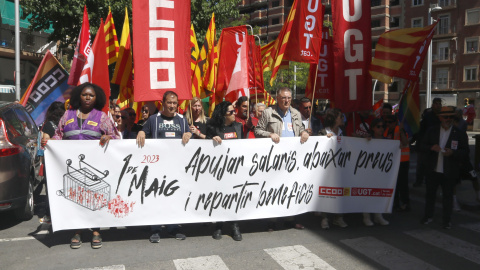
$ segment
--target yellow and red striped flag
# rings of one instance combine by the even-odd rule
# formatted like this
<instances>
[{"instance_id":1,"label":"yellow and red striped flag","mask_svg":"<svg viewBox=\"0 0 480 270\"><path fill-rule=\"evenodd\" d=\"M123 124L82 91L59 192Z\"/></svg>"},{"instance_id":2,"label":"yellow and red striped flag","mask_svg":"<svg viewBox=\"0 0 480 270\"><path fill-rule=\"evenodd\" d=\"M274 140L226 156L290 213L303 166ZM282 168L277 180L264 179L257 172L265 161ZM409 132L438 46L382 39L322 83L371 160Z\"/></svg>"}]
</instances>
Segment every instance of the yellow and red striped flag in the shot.
<instances>
[{"instance_id":1,"label":"yellow and red striped flag","mask_svg":"<svg viewBox=\"0 0 480 270\"><path fill-rule=\"evenodd\" d=\"M285 63L282 63L284 53L288 43L290 35L297 8L297 2L299 1L295 0L290 10L288 17L283 26L277 39L262 47L261 51L262 55L262 64L264 71L272 70L272 75L270 81L270 85L273 85L277 73L281 66L285 66Z\"/></svg>"},{"instance_id":2,"label":"yellow and red striped flag","mask_svg":"<svg viewBox=\"0 0 480 270\"><path fill-rule=\"evenodd\" d=\"M191 44L191 66L192 96L195 97L201 97L201 92L203 88L202 85L202 81L201 72L199 68L198 67L200 52L197 41L193 25L192 23L191 28L190 40Z\"/></svg>"},{"instance_id":3,"label":"yellow and red striped flag","mask_svg":"<svg viewBox=\"0 0 480 270\"><path fill-rule=\"evenodd\" d=\"M122 33L119 51L117 62L116 62L114 74L111 82L120 86L119 100L122 101L129 99L134 97L132 92L133 86L132 81L133 69L132 60L131 41L130 36L129 21L128 17L127 8L125 8L125 18Z\"/></svg>"},{"instance_id":4,"label":"yellow and red striped flag","mask_svg":"<svg viewBox=\"0 0 480 270\"><path fill-rule=\"evenodd\" d=\"M373 78L385 83L389 84L393 81L393 77L403 78L412 81L417 81L423 62L425 56L437 23L421 28L408 28L390 31L381 35L375 49L375 55L371 63L369 71Z\"/></svg>"},{"instance_id":5,"label":"yellow and red striped flag","mask_svg":"<svg viewBox=\"0 0 480 270\"><path fill-rule=\"evenodd\" d=\"M215 46L215 37L216 33L215 22L215 17L213 12L212 17L205 37L205 41L200 51L200 57L198 63L198 67L201 73L203 90L200 97L204 98L210 95L213 90L215 86L216 70L215 66L218 64L218 53L217 46Z\"/></svg>"},{"instance_id":6,"label":"yellow and red striped flag","mask_svg":"<svg viewBox=\"0 0 480 270\"><path fill-rule=\"evenodd\" d=\"M110 6L109 8L109 12L105 21L104 32L105 30L105 37L106 47L108 58L108 65L110 65L116 62L119 50L119 45L116 31L111 11Z\"/></svg>"}]
</instances>

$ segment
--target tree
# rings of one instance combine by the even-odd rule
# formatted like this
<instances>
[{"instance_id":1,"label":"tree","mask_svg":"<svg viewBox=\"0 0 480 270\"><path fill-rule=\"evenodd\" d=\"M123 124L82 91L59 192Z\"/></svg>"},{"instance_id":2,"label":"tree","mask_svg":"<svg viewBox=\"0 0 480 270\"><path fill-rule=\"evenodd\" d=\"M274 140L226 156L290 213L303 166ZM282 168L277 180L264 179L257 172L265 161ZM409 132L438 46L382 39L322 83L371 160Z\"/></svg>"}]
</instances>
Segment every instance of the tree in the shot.
<instances>
[{"instance_id":1,"label":"tree","mask_svg":"<svg viewBox=\"0 0 480 270\"><path fill-rule=\"evenodd\" d=\"M215 13L215 21L217 32L218 37L220 33L223 28L236 25L231 23L240 18L239 11L237 6L240 0L191 0L191 21L194 26L197 37L198 42L202 44L211 19L212 13Z\"/></svg>"},{"instance_id":2,"label":"tree","mask_svg":"<svg viewBox=\"0 0 480 270\"><path fill-rule=\"evenodd\" d=\"M23 12L22 18L32 15L29 21L31 25L29 30L38 31L46 30L51 27L55 30L49 37L49 41L61 41L61 47L66 47L70 44L75 44L81 29L84 5L86 5L88 11L92 41L99 27L101 18L105 19L108 13L110 5L118 35L120 36L125 14L125 7L127 7L131 19L131 0L108 0L104 1L90 0L49 0L48 2L35 0L22 0L21 4Z\"/></svg>"},{"instance_id":3,"label":"tree","mask_svg":"<svg viewBox=\"0 0 480 270\"><path fill-rule=\"evenodd\" d=\"M299 94L300 95L305 93L309 72L310 64L306 63L290 62L289 69L283 69L278 71L277 76L272 86L271 87L269 83L271 75L271 71L265 72L264 75L264 83L265 89L269 92L273 94L278 88L283 87L289 87L293 91L295 83L294 76L294 66L297 66L296 79L297 99Z\"/></svg>"}]
</instances>

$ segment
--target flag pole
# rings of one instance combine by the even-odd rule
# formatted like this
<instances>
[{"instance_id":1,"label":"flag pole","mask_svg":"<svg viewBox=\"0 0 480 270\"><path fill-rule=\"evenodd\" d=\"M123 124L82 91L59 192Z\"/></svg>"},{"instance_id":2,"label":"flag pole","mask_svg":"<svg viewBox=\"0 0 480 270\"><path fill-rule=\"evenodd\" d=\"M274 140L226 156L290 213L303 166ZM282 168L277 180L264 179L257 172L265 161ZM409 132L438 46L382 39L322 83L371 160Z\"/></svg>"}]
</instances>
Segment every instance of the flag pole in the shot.
<instances>
[{"instance_id":1,"label":"flag pole","mask_svg":"<svg viewBox=\"0 0 480 270\"><path fill-rule=\"evenodd\" d=\"M193 125L194 120L193 117L192 106L191 101L188 101L189 105L189 112L191 121L192 122L188 124Z\"/></svg>"},{"instance_id":2,"label":"flag pole","mask_svg":"<svg viewBox=\"0 0 480 270\"><path fill-rule=\"evenodd\" d=\"M311 104L312 108L310 112L309 123L309 128L312 129L312 133L313 131L311 122L313 110L314 109L315 99L316 86L318 75L318 62L316 68L314 84L312 92L312 102Z\"/></svg>"}]
</instances>

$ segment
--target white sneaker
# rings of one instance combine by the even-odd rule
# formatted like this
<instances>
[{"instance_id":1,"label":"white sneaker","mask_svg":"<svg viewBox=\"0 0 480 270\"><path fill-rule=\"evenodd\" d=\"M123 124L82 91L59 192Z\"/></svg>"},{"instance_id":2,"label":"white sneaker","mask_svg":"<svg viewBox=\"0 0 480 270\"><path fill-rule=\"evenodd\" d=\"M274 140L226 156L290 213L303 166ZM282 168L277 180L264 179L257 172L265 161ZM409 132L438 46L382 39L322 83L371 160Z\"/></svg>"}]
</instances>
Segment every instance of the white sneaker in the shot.
<instances>
[{"instance_id":1,"label":"white sneaker","mask_svg":"<svg viewBox=\"0 0 480 270\"><path fill-rule=\"evenodd\" d=\"M344 222L346 221L344 221L342 216L338 216L336 217L335 217L332 223L335 225L340 226L338 227L344 228L348 226L349 225Z\"/></svg>"},{"instance_id":2,"label":"white sneaker","mask_svg":"<svg viewBox=\"0 0 480 270\"><path fill-rule=\"evenodd\" d=\"M329 227L328 218L323 218L321 222L321 228L327 230L325 229L329 229Z\"/></svg>"},{"instance_id":3,"label":"white sneaker","mask_svg":"<svg viewBox=\"0 0 480 270\"><path fill-rule=\"evenodd\" d=\"M365 226L369 226L369 227L374 225L375 224L371 221L370 217L370 213L363 213L363 222Z\"/></svg>"},{"instance_id":4,"label":"white sneaker","mask_svg":"<svg viewBox=\"0 0 480 270\"><path fill-rule=\"evenodd\" d=\"M374 215L374 219L375 223L377 223L384 226L387 225L389 225L389 222L383 218L383 217L381 213L375 213Z\"/></svg>"}]
</instances>

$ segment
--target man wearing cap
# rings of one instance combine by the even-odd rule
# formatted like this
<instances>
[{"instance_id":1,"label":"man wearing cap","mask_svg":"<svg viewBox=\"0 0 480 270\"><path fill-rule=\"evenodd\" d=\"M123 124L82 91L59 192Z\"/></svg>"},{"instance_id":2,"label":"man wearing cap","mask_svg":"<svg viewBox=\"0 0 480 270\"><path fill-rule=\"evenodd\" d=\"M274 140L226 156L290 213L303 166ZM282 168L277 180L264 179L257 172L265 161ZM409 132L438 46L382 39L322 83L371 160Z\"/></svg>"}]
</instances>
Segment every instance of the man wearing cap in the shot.
<instances>
[{"instance_id":1,"label":"man wearing cap","mask_svg":"<svg viewBox=\"0 0 480 270\"><path fill-rule=\"evenodd\" d=\"M437 189L440 185L442 189L443 221L443 226L446 230L451 228L451 218L453 203L453 194L454 186L459 177L459 160L462 160L468 153L468 138L466 132L460 130L452 124L455 113L455 107L449 106L441 108L439 113L440 125L436 125L428 130L423 138L422 149L426 156L426 196L425 213L421 222L424 224L432 223Z\"/></svg>"}]
</instances>

